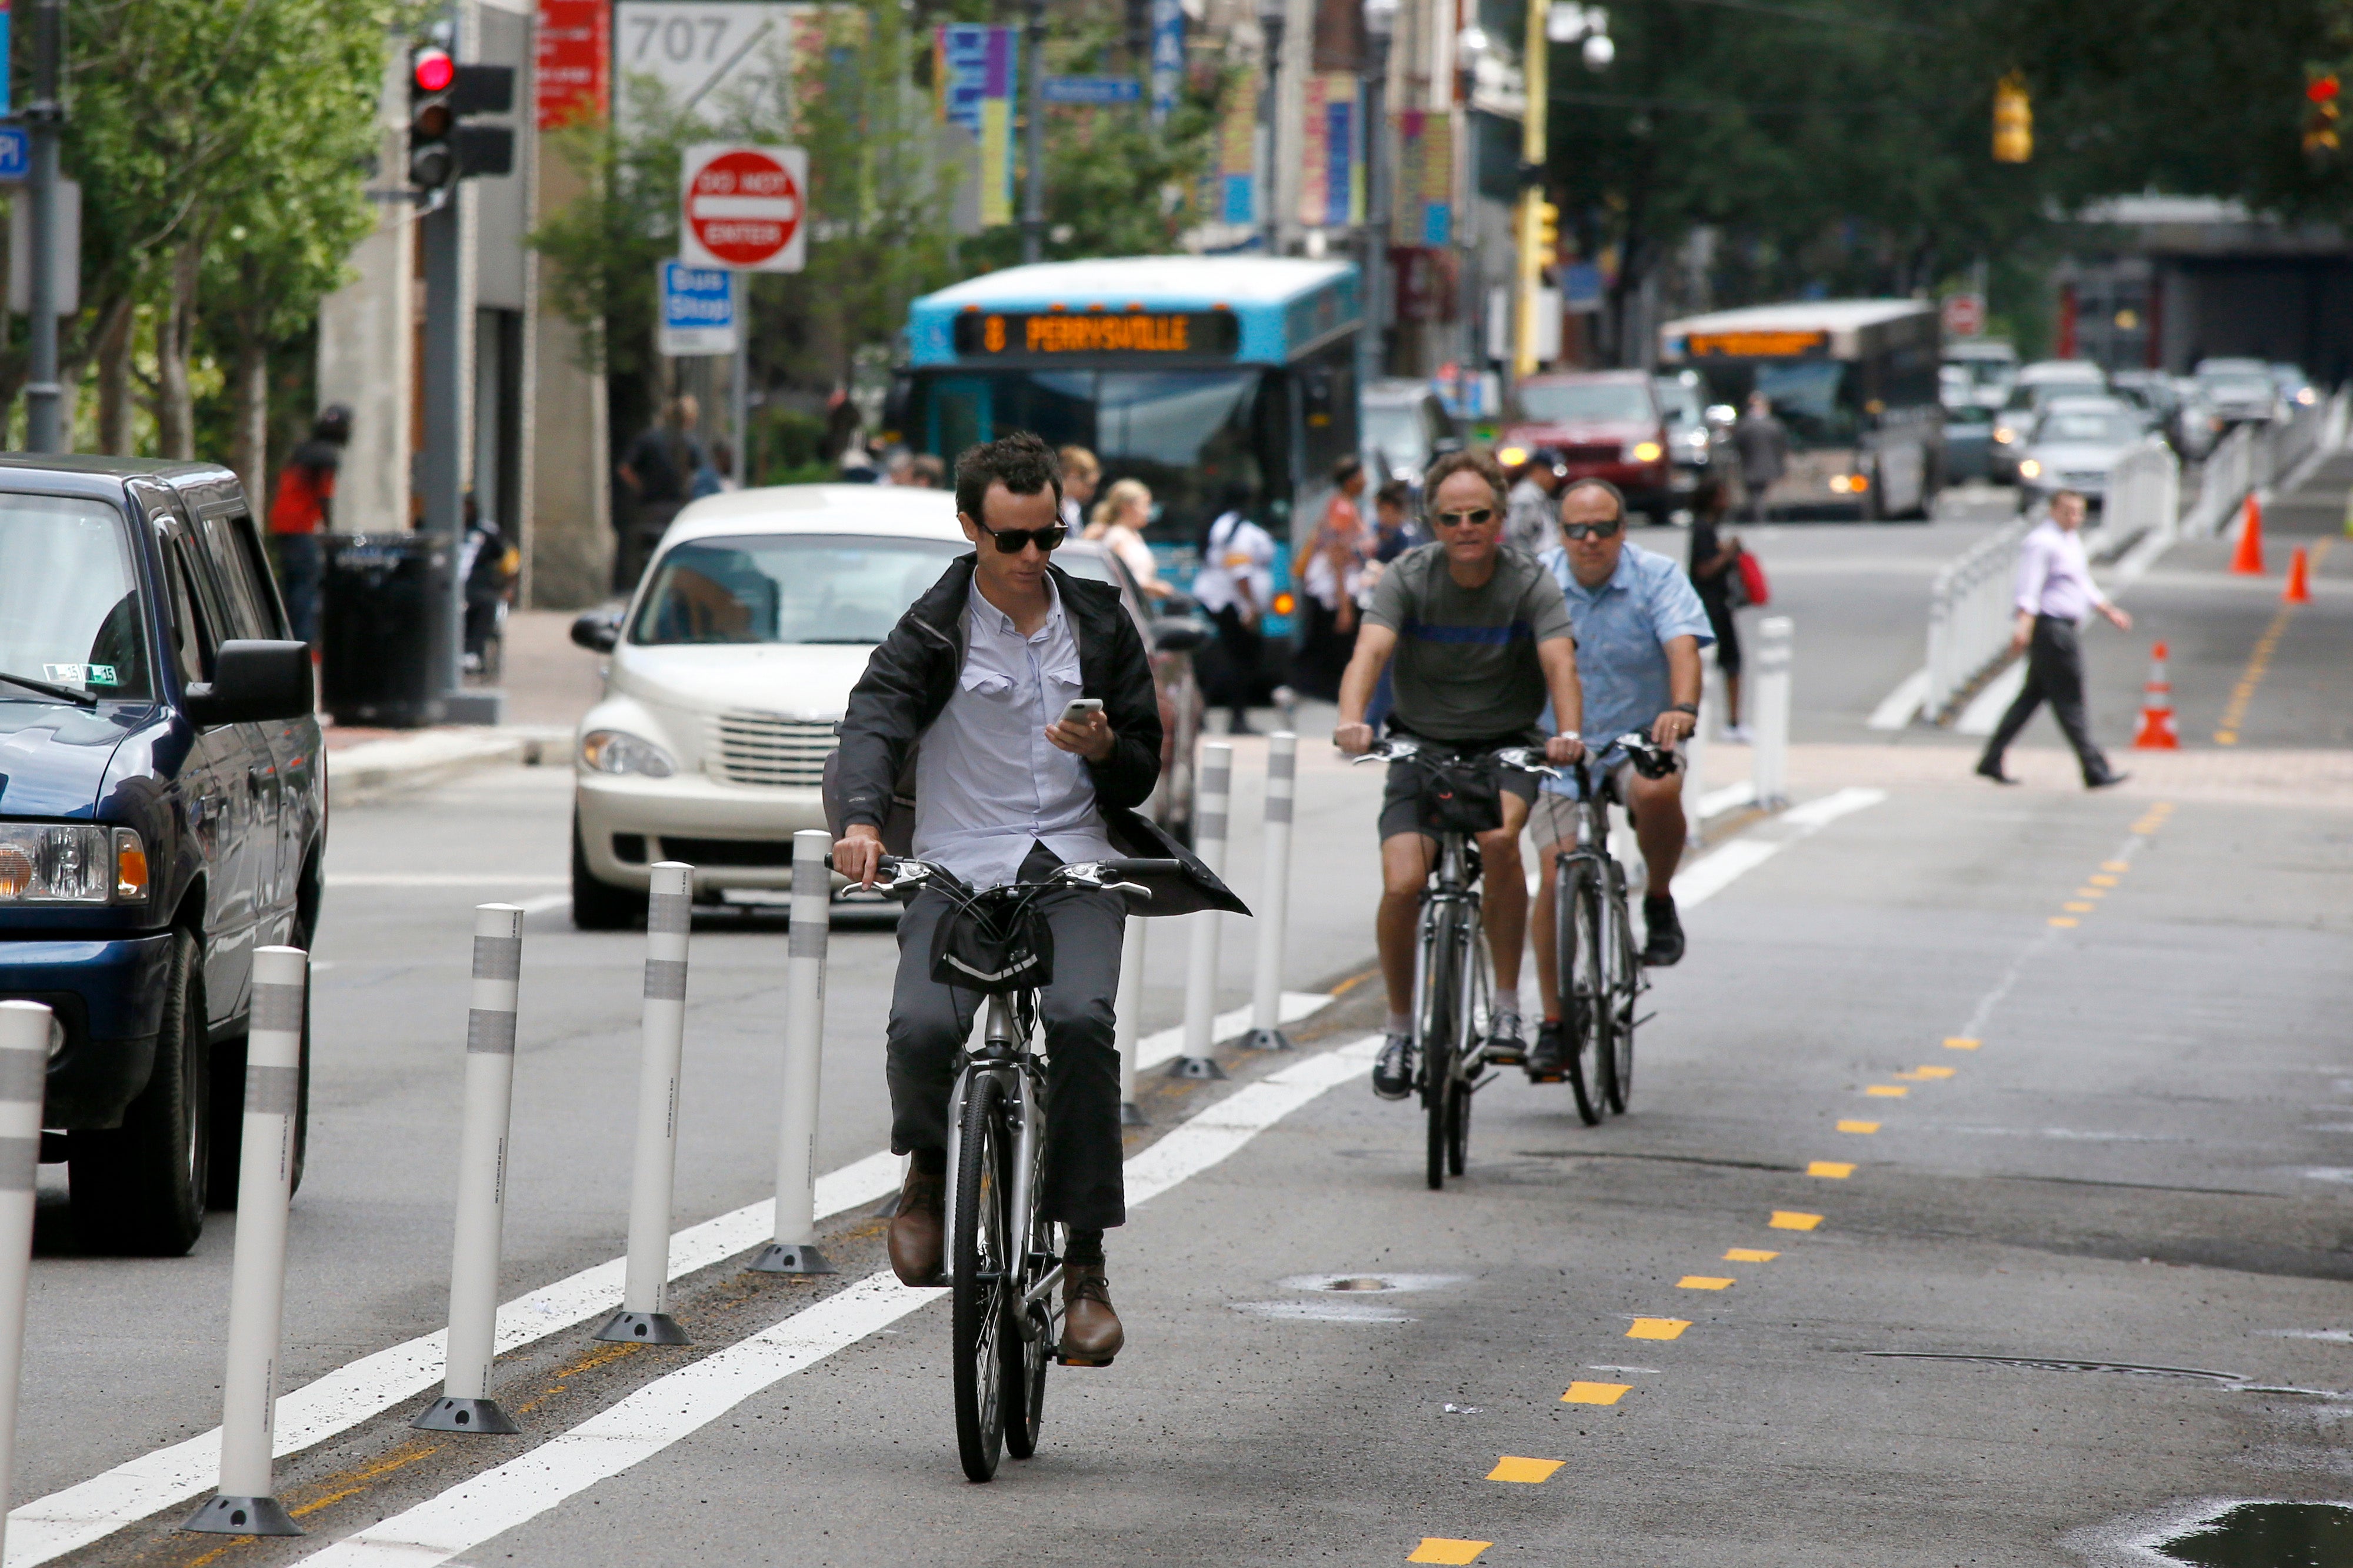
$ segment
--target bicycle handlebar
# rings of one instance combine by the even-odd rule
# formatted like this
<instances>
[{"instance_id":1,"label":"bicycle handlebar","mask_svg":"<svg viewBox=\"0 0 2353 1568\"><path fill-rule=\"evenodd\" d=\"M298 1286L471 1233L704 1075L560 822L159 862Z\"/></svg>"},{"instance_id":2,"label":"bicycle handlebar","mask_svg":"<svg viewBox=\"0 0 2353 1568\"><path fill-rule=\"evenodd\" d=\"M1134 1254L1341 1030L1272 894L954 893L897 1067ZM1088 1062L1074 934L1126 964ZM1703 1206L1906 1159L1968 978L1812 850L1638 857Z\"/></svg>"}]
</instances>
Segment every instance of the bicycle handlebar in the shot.
<instances>
[{"instance_id":1,"label":"bicycle handlebar","mask_svg":"<svg viewBox=\"0 0 2353 1568\"><path fill-rule=\"evenodd\" d=\"M1095 890L1134 892L1149 898L1149 889L1123 879L1134 876L1174 874L1183 870L1183 862L1174 858L1113 858L1060 865L1044 881L1010 883L987 891L1036 892L1060 887L1079 887ZM937 882L952 894L969 899L975 891L944 866L910 858L883 856L878 858L878 869L891 873L891 881L879 885L887 891Z\"/></svg>"}]
</instances>

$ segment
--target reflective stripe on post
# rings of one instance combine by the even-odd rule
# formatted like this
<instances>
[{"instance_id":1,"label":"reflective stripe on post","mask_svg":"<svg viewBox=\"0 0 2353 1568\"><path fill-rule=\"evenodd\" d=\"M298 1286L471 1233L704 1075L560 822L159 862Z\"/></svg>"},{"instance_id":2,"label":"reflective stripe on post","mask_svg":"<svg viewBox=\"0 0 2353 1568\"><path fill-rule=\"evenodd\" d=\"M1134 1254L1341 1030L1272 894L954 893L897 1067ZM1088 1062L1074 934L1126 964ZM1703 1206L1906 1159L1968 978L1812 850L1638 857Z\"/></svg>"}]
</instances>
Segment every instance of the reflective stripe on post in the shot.
<instances>
[{"instance_id":1,"label":"reflective stripe on post","mask_svg":"<svg viewBox=\"0 0 2353 1568\"><path fill-rule=\"evenodd\" d=\"M417 1428L469 1434L512 1435L522 1430L489 1394L495 1336L520 971L522 909L512 904L478 905L466 1054L465 1089L451 1273L449 1321L444 1394L412 1424Z\"/></svg>"},{"instance_id":2,"label":"reflective stripe on post","mask_svg":"<svg viewBox=\"0 0 2353 1568\"><path fill-rule=\"evenodd\" d=\"M1769 616L1759 622L1753 658L1752 717L1755 731L1752 773L1755 800L1759 806L1777 807L1787 803L1787 774L1792 706L1793 621L1788 616Z\"/></svg>"},{"instance_id":3,"label":"reflective stripe on post","mask_svg":"<svg viewBox=\"0 0 2353 1568\"><path fill-rule=\"evenodd\" d=\"M815 1245L814 1179L824 1016L824 988L831 904L830 835L822 829L798 831L794 837L783 1074L783 1099L777 1156L774 1238L749 1267L761 1272L828 1274L837 1271Z\"/></svg>"},{"instance_id":4,"label":"reflective stripe on post","mask_svg":"<svg viewBox=\"0 0 2353 1568\"><path fill-rule=\"evenodd\" d=\"M218 1491L181 1527L203 1532L287 1536L304 1534L274 1497L273 1439L278 1362L281 1353L287 1236L300 1096L301 1051L308 973L307 953L290 946L259 947L254 954L226 1370Z\"/></svg>"},{"instance_id":5,"label":"reflective stripe on post","mask_svg":"<svg viewBox=\"0 0 2353 1568\"><path fill-rule=\"evenodd\" d=\"M1270 735L1261 847L1262 869L1261 900L1256 913L1257 938L1251 1030L1244 1044L1256 1049L1290 1049L1292 1044L1282 1031L1280 1011L1296 774L1296 736L1287 731Z\"/></svg>"},{"instance_id":6,"label":"reflective stripe on post","mask_svg":"<svg viewBox=\"0 0 2353 1568\"><path fill-rule=\"evenodd\" d=\"M1205 910L1187 917L1192 927L1185 998L1182 1053L1171 1064L1169 1076L1217 1080L1228 1076L1212 1057L1217 979L1222 918L1219 910ZM1223 876L1229 823L1232 747L1221 742L1202 744L1193 821L1196 854L1211 873Z\"/></svg>"},{"instance_id":7,"label":"reflective stripe on post","mask_svg":"<svg viewBox=\"0 0 2353 1568\"><path fill-rule=\"evenodd\" d=\"M650 868L641 1034L641 1051L625 1289L622 1306L595 1336L601 1341L682 1345L691 1339L666 1310L691 921L692 866L667 860Z\"/></svg>"},{"instance_id":8,"label":"reflective stripe on post","mask_svg":"<svg viewBox=\"0 0 2353 1568\"><path fill-rule=\"evenodd\" d=\"M1122 951L1120 976L1115 998L1115 1037L1120 1067L1120 1118L1122 1126L1145 1126L1150 1123L1138 1104L1136 1089L1147 921L1132 914L1126 919Z\"/></svg>"},{"instance_id":9,"label":"reflective stripe on post","mask_svg":"<svg viewBox=\"0 0 2353 1568\"><path fill-rule=\"evenodd\" d=\"M40 1126L53 1015L46 1005L16 1000L0 1002L0 1546L5 1546L5 1511L14 1494L17 1406L34 1224Z\"/></svg>"}]
</instances>

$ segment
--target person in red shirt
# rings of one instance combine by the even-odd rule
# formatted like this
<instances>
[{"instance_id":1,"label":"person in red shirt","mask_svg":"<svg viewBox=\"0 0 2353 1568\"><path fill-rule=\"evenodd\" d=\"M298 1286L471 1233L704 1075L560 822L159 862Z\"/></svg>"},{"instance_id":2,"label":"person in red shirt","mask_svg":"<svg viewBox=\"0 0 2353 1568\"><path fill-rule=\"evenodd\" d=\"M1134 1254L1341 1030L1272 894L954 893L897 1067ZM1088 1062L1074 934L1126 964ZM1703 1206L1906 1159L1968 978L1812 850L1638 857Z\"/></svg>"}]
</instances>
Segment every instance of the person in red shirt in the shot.
<instances>
[{"instance_id":1,"label":"person in red shirt","mask_svg":"<svg viewBox=\"0 0 2353 1568\"><path fill-rule=\"evenodd\" d=\"M268 523L280 585L294 636L316 647L318 640L318 610L323 567L323 542L319 536L330 527L332 498L343 449L351 435L351 410L334 404L322 410L315 420L311 437L294 448L280 474Z\"/></svg>"}]
</instances>

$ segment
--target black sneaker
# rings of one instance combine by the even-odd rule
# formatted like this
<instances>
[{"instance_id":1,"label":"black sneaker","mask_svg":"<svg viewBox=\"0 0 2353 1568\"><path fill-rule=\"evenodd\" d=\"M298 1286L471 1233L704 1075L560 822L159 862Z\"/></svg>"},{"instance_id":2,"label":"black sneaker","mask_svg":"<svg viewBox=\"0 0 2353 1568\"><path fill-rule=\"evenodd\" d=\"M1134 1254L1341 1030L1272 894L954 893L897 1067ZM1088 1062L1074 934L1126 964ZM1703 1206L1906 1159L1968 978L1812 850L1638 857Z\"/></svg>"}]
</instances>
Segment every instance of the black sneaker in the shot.
<instances>
[{"instance_id":1,"label":"black sneaker","mask_svg":"<svg viewBox=\"0 0 2353 1568\"><path fill-rule=\"evenodd\" d=\"M1411 1093L1415 1073L1413 1045L1409 1035L1391 1034L1387 1036L1373 1069L1372 1086L1377 1097L1392 1100L1403 1100Z\"/></svg>"},{"instance_id":2,"label":"black sneaker","mask_svg":"<svg viewBox=\"0 0 2353 1568\"><path fill-rule=\"evenodd\" d=\"M1534 1081L1556 1081L1565 1077L1568 1046L1566 1024L1558 1020L1546 1020L1540 1025L1533 1049L1529 1054L1525 1065L1528 1077Z\"/></svg>"},{"instance_id":3,"label":"black sneaker","mask_svg":"<svg viewBox=\"0 0 2353 1568\"><path fill-rule=\"evenodd\" d=\"M1642 900L1647 938L1641 960L1647 966L1672 966L1679 961L1685 952L1685 939L1672 896L1646 897Z\"/></svg>"},{"instance_id":4,"label":"black sneaker","mask_svg":"<svg viewBox=\"0 0 2353 1568\"><path fill-rule=\"evenodd\" d=\"M1484 1058L1489 1064L1508 1066L1524 1064L1526 1057L1522 1021L1516 1015L1502 1015L1495 1018L1484 1046Z\"/></svg>"}]
</instances>

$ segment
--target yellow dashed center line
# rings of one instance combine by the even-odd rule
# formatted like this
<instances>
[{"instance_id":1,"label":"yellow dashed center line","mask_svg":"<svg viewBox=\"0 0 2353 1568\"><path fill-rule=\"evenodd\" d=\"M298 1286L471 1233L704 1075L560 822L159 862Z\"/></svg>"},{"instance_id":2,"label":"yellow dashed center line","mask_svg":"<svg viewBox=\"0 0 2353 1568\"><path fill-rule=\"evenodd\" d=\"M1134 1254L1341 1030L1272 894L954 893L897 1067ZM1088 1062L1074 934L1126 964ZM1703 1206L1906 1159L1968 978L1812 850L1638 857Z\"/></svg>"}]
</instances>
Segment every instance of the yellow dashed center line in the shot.
<instances>
[{"instance_id":1,"label":"yellow dashed center line","mask_svg":"<svg viewBox=\"0 0 2353 1568\"><path fill-rule=\"evenodd\" d=\"M1856 1120L1840 1120L1835 1126L1837 1131L1843 1133L1861 1134L1874 1134L1881 1129L1879 1122Z\"/></svg>"},{"instance_id":2,"label":"yellow dashed center line","mask_svg":"<svg viewBox=\"0 0 2353 1568\"><path fill-rule=\"evenodd\" d=\"M1503 1455L1485 1479L1494 1481L1539 1484L1547 1479L1564 1465L1565 1461Z\"/></svg>"},{"instance_id":3,"label":"yellow dashed center line","mask_svg":"<svg viewBox=\"0 0 2353 1568\"><path fill-rule=\"evenodd\" d=\"M1944 1048L1973 1051L1980 1048L1981 1041L1976 1038L1958 1037L1946 1038L1943 1042Z\"/></svg>"},{"instance_id":4,"label":"yellow dashed center line","mask_svg":"<svg viewBox=\"0 0 2353 1568\"><path fill-rule=\"evenodd\" d=\"M1727 1250L1724 1257L1725 1260L1742 1262L1768 1262L1780 1256L1778 1251L1741 1247L1735 1247Z\"/></svg>"},{"instance_id":5,"label":"yellow dashed center line","mask_svg":"<svg viewBox=\"0 0 2353 1568\"><path fill-rule=\"evenodd\" d=\"M2283 604L2259 638L2222 713L2214 738L2216 744L2236 745L2244 718L2296 605ZM2310 563L2316 567L2333 543L2333 539L2323 539L2311 552Z\"/></svg>"},{"instance_id":6,"label":"yellow dashed center line","mask_svg":"<svg viewBox=\"0 0 2353 1568\"><path fill-rule=\"evenodd\" d=\"M2071 916L2055 916L2050 918L2048 922L2051 926L2062 928L2072 928L2079 925L2079 920Z\"/></svg>"},{"instance_id":7,"label":"yellow dashed center line","mask_svg":"<svg viewBox=\"0 0 2353 1568\"><path fill-rule=\"evenodd\" d=\"M1489 1542L1435 1538L1424 1538L1406 1561L1412 1563L1451 1564L1472 1564L1493 1542Z\"/></svg>"},{"instance_id":8,"label":"yellow dashed center line","mask_svg":"<svg viewBox=\"0 0 2353 1568\"><path fill-rule=\"evenodd\" d=\"M1560 1402L1601 1405L1615 1405L1626 1393L1630 1391L1632 1385L1580 1381L1572 1383Z\"/></svg>"},{"instance_id":9,"label":"yellow dashed center line","mask_svg":"<svg viewBox=\"0 0 2353 1568\"><path fill-rule=\"evenodd\" d=\"M1824 1161L1813 1161L1809 1163L1806 1173L1812 1177L1843 1180L1849 1178L1856 1167L1852 1163Z\"/></svg>"},{"instance_id":10,"label":"yellow dashed center line","mask_svg":"<svg viewBox=\"0 0 2353 1568\"><path fill-rule=\"evenodd\" d=\"M1678 1281L1678 1288L1682 1289L1717 1291L1726 1290L1737 1282L1732 1278L1686 1275Z\"/></svg>"},{"instance_id":11,"label":"yellow dashed center line","mask_svg":"<svg viewBox=\"0 0 2353 1568\"><path fill-rule=\"evenodd\" d=\"M1866 1086L1863 1091L1867 1096L1881 1098L1902 1098L1908 1095L1908 1089L1900 1085L1873 1084Z\"/></svg>"},{"instance_id":12,"label":"yellow dashed center line","mask_svg":"<svg viewBox=\"0 0 2353 1568\"><path fill-rule=\"evenodd\" d=\"M2063 904L2063 908L2070 913L2080 914L2093 912L2095 907L2093 903L2086 901L2070 901Z\"/></svg>"},{"instance_id":13,"label":"yellow dashed center line","mask_svg":"<svg viewBox=\"0 0 2353 1568\"><path fill-rule=\"evenodd\" d=\"M1786 1211L1773 1211L1768 1223L1769 1228L1810 1232L1818 1228L1824 1217L1820 1215Z\"/></svg>"},{"instance_id":14,"label":"yellow dashed center line","mask_svg":"<svg viewBox=\"0 0 2353 1568\"><path fill-rule=\"evenodd\" d=\"M1669 1341L1676 1339L1690 1326L1690 1321L1651 1317L1637 1317L1624 1337L1644 1340Z\"/></svg>"},{"instance_id":15,"label":"yellow dashed center line","mask_svg":"<svg viewBox=\"0 0 2353 1568\"><path fill-rule=\"evenodd\" d=\"M2102 874L2094 874L2086 879L2091 885L2103 888L2113 888L2119 885L2121 879L2116 876ZM2123 863L2109 862L2110 865L2119 865Z\"/></svg>"}]
</instances>

